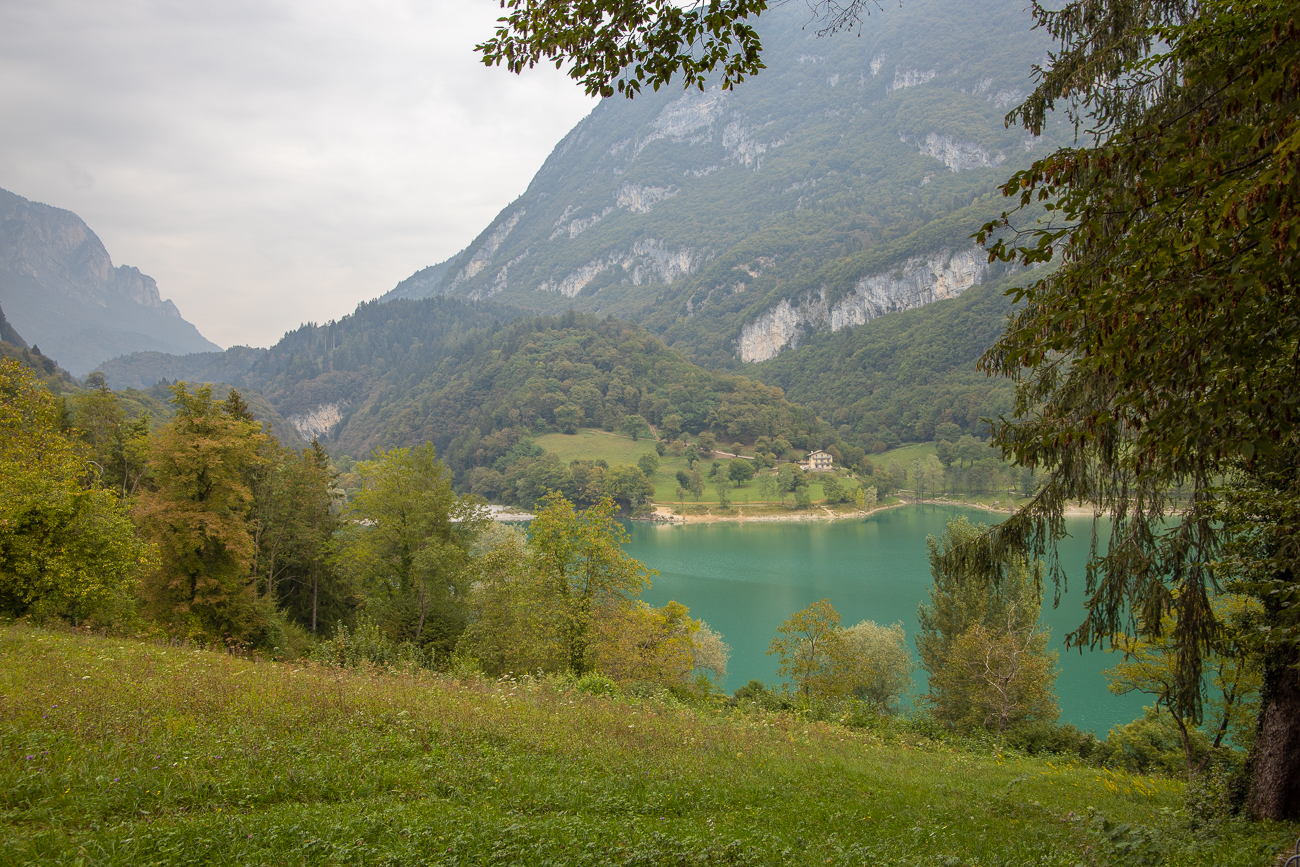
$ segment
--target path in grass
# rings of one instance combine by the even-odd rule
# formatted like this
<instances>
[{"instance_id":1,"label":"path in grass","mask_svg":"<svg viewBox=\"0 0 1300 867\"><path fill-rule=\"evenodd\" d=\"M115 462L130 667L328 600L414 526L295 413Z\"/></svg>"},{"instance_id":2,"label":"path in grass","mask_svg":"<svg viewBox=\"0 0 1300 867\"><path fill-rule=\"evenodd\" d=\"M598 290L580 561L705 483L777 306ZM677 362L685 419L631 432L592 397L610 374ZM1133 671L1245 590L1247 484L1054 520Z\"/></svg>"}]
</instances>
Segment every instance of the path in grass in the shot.
<instances>
[{"instance_id":1,"label":"path in grass","mask_svg":"<svg viewBox=\"0 0 1300 867\"><path fill-rule=\"evenodd\" d=\"M5 828L0 863L55 865L444 864L961 865L1109 863L1109 851L1086 817L1091 807L1120 822L1169 827L1183 786L1049 761L976 755L918 738L888 744L889 734L800 721L791 715L734 715L723 707L701 710L583 695L553 681L458 682L434 677L404 678L235 659L225 655L8 627L0 629L0 803ZM1264 865L1296 828L1289 826L1236 827L1179 856L1178 864Z\"/></svg>"}]
</instances>

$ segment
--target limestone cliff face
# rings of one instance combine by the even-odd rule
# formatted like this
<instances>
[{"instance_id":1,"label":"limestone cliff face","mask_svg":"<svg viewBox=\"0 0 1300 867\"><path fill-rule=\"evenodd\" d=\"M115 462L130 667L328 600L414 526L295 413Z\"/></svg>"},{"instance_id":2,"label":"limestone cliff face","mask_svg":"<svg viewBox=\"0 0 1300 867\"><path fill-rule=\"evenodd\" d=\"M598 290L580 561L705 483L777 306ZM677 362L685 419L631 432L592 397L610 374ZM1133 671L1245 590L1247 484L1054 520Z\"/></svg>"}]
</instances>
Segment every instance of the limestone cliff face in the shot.
<instances>
[{"instance_id":1,"label":"limestone cliff face","mask_svg":"<svg viewBox=\"0 0 1300 867\"><path fill-rule=\"evenodd\" d=\"M326 439L342 419L346 402L332 402L315 407L306 412L287 416L285 420L308 442L314 438Z\"/></svg>"},{"instance_id":2,"label":"limestone cliff face","mask_svg":"<svg viewBox=\"0 0 1300 867\"><path fill-rule=\"evenodd\" d=\"M570 298L575 297L600 274L611 269L621 269L621 278L635 286L656 282L669 284L679 277L689 275L710 257L689 248L673 250L657 239L649 238L637 241L630 249L591 261L554 282L547 281L537 287L538 291L555 292Z\"/></svg>"},{"instance_id":3,"label":"limestone cliff face","mask_svg":"<svg viewBox=\"0 0 1300 867\"><path fill-rule=\"evenodd\" d=\"M174 303L161 297L155 280L132 266L115 266L99 238L77 215L0 190L0 302L18 331L74 374L82 375L109 358L135 351L202 352L220 349L184 320Z\"/></svg>"},{"instance_id":4,"label":"limestone cliff face","mask_svg":"<svg viewBox=\"0 0 1300 867\"><path fill-rule=\"evenodd\" d=\"M797 347L804 333L816 331L836 331L861 324L891 312L910 309L958 295L984 280L988 273L987 256L976 247L958 251L947 250L924 256L913 257L886 271L865 276L857 281L852 292L832 304L828 303L824 288L819 295L806 296L796 304L784 299L743 326L736 348L743 362L758 362L772 358L785 349Z\"/></svg>"}]
</instances>

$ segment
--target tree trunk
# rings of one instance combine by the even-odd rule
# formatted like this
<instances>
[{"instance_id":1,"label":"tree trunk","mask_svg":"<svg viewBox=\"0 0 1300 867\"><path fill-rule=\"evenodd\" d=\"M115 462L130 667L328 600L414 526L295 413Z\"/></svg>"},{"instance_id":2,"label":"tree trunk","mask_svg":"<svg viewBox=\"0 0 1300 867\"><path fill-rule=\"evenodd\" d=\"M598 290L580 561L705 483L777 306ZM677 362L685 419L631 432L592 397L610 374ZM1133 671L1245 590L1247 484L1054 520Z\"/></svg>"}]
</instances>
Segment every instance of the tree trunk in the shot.
<instances>
[{"instance_id":1,"label":"tree trunk","mask_svg":"<svg viewBox=\"0 0 1300 867\"><path fill-rule=\"evenodd\" d=\"M1251 775L1248 806L1253 819L1291 820L1300 818L1300 685L1296 665L1298 653L1293 649L1266 660L1262 696L1262 711L1256 740L1250 761Z\"/></svg>"},{"instance_id":2,"label":"tree trunk","mask_svg":"<svg viewBox=\"0 0 1300 867\"><path fill-rule=\"evenodd\" d=\"M421 637L426 615L426 594L422 585L420 595L420 615L414 642L418 644Z\"/></svg>"},{"instance_id":3,"label":"tree trunk","mask_svg":"<svg viewBox=\"0 0 1300 867\"><path fill-rule=\"evenodd\" d=\"M313 635L317 633L317 604L318 596L319 576L318 565L313 563L312 603L311 626Z\"/></svg>"}]
</instances>

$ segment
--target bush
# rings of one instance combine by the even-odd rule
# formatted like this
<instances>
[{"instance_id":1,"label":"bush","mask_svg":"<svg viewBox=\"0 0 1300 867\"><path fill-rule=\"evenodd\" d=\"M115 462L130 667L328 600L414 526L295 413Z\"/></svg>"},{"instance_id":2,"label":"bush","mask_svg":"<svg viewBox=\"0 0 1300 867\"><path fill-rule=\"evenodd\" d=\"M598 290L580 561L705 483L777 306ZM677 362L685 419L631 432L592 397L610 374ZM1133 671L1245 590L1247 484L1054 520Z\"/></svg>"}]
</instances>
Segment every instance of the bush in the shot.
<instances>
[{"instance_id":1,"label":"bush","mask_svg":"<svg viewBox=\"0 0 1300 867\"><path fill-rule=\"evenodd\" d=\"M1170 715L1159 707L1146 707L1144 716L1122 727L1116 726L1111 729L1106 740L1099 745L1096 755L1099 764L1138 773L1160 773L1175 777L1187 777L1187 764L1179 729ZM1210 746L1209 740L1198 728L1191 731L1193 763L1200 763Z\"/></svg>"},{"instance_id":2,"label":"bush","mask_svg":"<svg viewBox=\"0 0 1300 867\"><path fill-rule=\"evenodd\" d=\"M1081 732L1072 724L1058 725L1043 721L1027 721L1009 727L1004 734L1006 747L1031 755L1051 754L1075 756L1084 760L1090 760L1102 745L1091 732Z\"/></svg>"},{"instance_id":3,"label":"bush","mask_svg":"<svg viewBox=\"0 0 1300 867\"><path fill-rule=\"evenodd\" d=\"M431 649L426 651L409 641L396 643L383 634L377 622L364 618L354 630L349 630L345 624L339 623L333 638L317 645L308 656L311 660L320 664L346 668L378 668L396 671L418 669L432 669L434 662L434 653Z\"/></svg>"},{"instance_id":4,"label":"bush","mask_svg":"<svg viewBox=\"0 0 1300 867\"><path fill-rule=\"evenodd\" d=\"M590 695L605 695L612 696L618 694L618 687L614 680L597 672L590 672L579 678L576 683L577 690Z\"/></svg>"},{"instance_id":5,"label":"bush","mask_svg":"<svg viewBox=\"0 0 1300 867\"><path fill-rule=\"evenodd\" d=\"M1190 781L1185 790L1184 810L1190 830L1200 835L1215 832L1239 815L1246 798L1248 781L1241 755L1227 750L1220 750L1212 757L1204 770Z\"/></svg>"}]
</instances>

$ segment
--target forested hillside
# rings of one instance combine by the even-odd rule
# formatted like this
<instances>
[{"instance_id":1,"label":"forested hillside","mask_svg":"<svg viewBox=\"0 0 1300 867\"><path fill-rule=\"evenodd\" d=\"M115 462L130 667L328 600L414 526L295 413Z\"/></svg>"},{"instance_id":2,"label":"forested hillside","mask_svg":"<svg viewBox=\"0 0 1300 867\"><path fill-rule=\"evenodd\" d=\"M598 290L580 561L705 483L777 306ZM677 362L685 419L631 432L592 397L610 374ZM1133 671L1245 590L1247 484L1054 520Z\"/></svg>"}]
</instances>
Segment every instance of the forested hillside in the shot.
<instances>
[{"instance_id":1,"label":"forested hillside","mask_svg":"<svg viewBox=\"0 0 1300 867\"><path fill-rule=\"evenodd\" d=\"M994 419L1011 408L1012 390L1010 381L978 372L974 364L1002 331L1013 304L1004 293L1012 278L973 288L959 297L877 319L860 327L815 337L806 345L745 370L756 379L783 388L788 396L810 409L835 428L842 438L863 444L868 450L883 450L907 442L931 442L939 425L952 422L967 432L986 438L988 431L981 419Z\"/></svg>"},{"instance_id":2,"label":"forested hillside","mask_svg":"<svg viewBox=\"0 0 1300 867\"><path fill-rule=\"evenodd\" d=\"M251 396L258 393L305 438L317 437L336 454L362 458L375 449L432 442L461 481L476 467L490 467L530 435L587 426L616 430L649 423L670 436L708 431L721 439L751 443L759 437L782 438L796 448L817 448L838 442L836 434L775 389L744 376L705 371L638 325L571 312L559 317L520 317L518 309L441 298L365 304L338 322L300 327L269 350L231 349L225 353L174 358L149 353L115 360L102 368L109 384L139 383L144 377L232 382ZM857 460L864 451L841 443L844 457Z\"/></svg>"}]
</instances>

